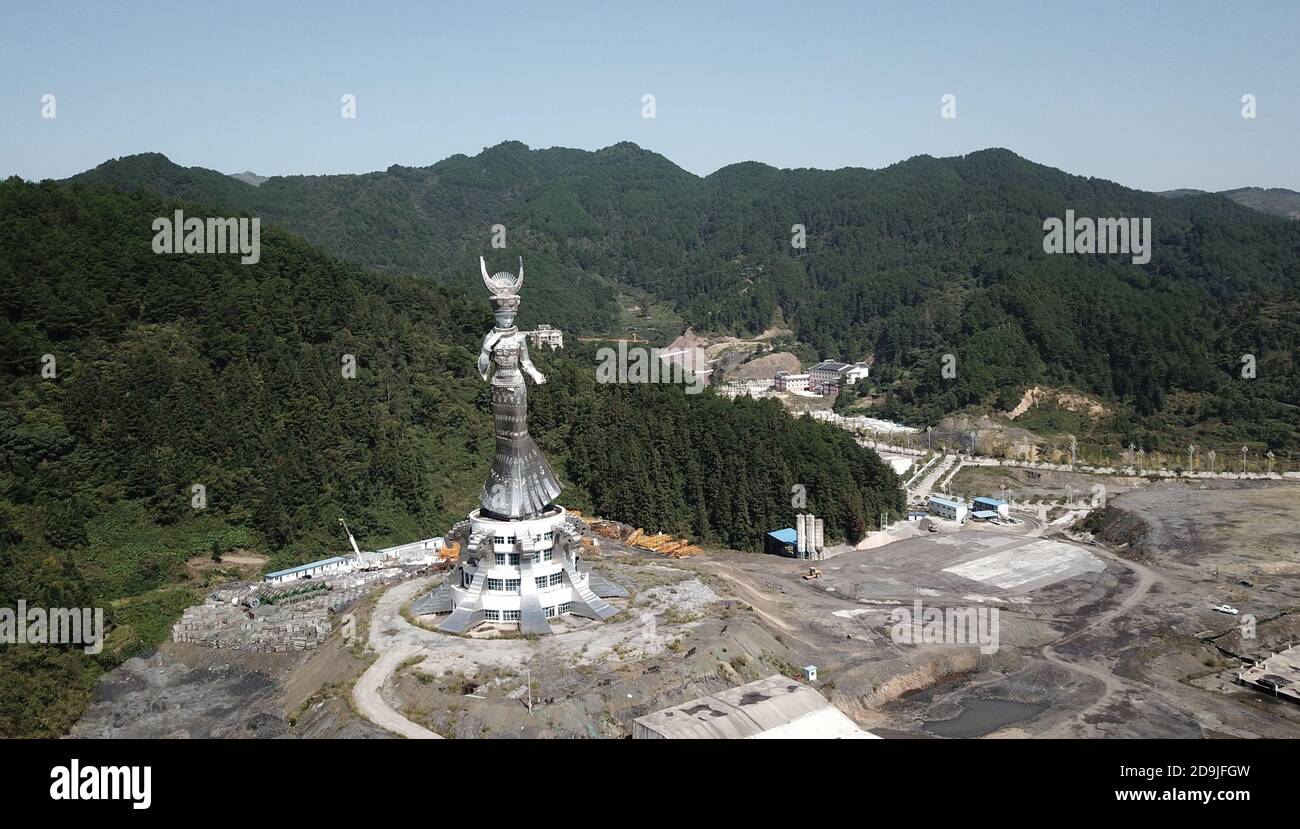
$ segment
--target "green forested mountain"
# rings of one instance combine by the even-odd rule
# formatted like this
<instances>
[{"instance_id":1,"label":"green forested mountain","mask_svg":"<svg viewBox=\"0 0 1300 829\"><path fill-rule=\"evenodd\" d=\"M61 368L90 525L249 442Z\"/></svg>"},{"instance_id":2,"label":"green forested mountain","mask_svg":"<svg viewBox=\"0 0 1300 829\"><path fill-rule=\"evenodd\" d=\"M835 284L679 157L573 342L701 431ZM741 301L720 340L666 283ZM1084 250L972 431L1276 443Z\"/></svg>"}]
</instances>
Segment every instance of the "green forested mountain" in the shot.
<instances>
[{"instance_id":1,"label":"green forested mountain","mask_svg":"<svg viewBox=\"0 0 1300 829\"><path fill-rule=\"evenodd\" d=\"M335 553L343 547L335 519L344 515L369 547L437 535L475 504L493 447L487 388L475 373L474 358L491 316L480 286L471 296L423 279L377 274L328 256L289 232L263 225L260 262L241 266L238 255L163 255L152 252L152 220L182 206L189 215L209 215L216 209L168 201L151 192L9 180L0 184L0 509L0 606L106 606L113 629L104 653L93 659L76 650L0 646L0 735L62 733L85 704L96 672L162 639L179 610L197 598L185 580L185 561L242 547L271 554L273 567ZM530 392L534 432L568 486L563 503L641 525L756 550L764 531L791 523L790 487L801 483L832 536L856 535L882 511L903 508L897 478L875 456L832 427L789 419L772 401L732 405L709 394L686 396L681 389L597 386L594 355L581 348L536 357L551 381ZM343 355L356 356L356 377L344 377ZM202 485L206 503L196 509L194 485Z\"/></svg>"},{"instance_id":2,"label":"green forested mountain","mask_svg":"<svg viewBox=\"0 0 1300 829\"><path fill-rule=\"evenodd\" d=\"M1070 387L1120 404L1119 438L1179 426L1293 451L1300 447L1300 223L1264 216L1217 196L1171 199L1035 164L1002 149L943 159L922 156L879 170L780 170L756 163L733 164L701 179L630 143L591 152L564 149L534 150L509 141L471 157L455 156L425 169L397 167L366 175L273 177L256 189L212 171L179 168L157 155L114 160L76 178L200 199L281 222L333 253L390 272L426 276L445 284L469 284L495 223L507 226L509 255L525 254L533 297L522 322L547 321L584 333L613 326L613 287L629 285L672 303L687 322L707 331L751 334L768 327L778 307L803 341L825 358L874 358L884 413L923 422L968 406L1007 408L1033 383ZM1068 211L1085 217L1151 217L1154 238L1151 262L1138 267L1125 256L1048 255L1042 250L1043 220ZM959 360L956 380L940 377L941 357L951 352ZM1257 377L1240 378L1243 354L1257 359ZM807 227L807 248L790 246L794 224Z\"/></svg>"}]
</instances>

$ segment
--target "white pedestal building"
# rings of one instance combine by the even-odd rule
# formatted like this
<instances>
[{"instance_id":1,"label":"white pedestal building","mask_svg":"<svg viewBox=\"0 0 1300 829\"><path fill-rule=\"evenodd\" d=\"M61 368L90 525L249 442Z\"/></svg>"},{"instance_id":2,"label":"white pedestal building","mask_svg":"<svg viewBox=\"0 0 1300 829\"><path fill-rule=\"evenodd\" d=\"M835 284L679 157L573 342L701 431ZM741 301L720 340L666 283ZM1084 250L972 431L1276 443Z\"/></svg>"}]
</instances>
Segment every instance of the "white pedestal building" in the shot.
<instances>
[{"instance_id":1,"label":"white pedestal building","mask_svg":"<svg viewBox=\"0 0 1300 829\"><path fill-rule=\"evenodd\" d=\"M450 530L449 537L463 544L458 563L441 587L412 606L413 614L451 613L438 627L450 633L463 633L485 622L517 625L523 634L551 634L550 621L571 614L597 620L607 619L618 611L593 592L591 574L579 571L583 526L578 519L568 516L562 507L554 505L536 518L509 520L485 518L478 509ZM597 582L598 589L608 585Z\"/></svg>"}]
</instances>

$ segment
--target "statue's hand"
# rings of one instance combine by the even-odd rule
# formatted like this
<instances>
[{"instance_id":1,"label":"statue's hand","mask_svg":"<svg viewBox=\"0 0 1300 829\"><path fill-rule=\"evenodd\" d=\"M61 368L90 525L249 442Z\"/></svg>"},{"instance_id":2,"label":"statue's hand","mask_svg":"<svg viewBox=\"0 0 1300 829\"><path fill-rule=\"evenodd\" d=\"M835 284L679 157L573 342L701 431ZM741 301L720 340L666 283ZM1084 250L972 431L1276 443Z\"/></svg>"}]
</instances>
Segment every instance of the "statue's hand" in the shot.
<instances>
[{"instance_id":1,"label":"statue's hand","mask_svg":"<svg viewBox=\"0 0 1300 829\"><path fill-rule=\"evenodd\" d=\"M537 385L545 384L547 378L543 374L537 371L533 371L531 374L532 378Z\"/></svg>"}]
</instances>

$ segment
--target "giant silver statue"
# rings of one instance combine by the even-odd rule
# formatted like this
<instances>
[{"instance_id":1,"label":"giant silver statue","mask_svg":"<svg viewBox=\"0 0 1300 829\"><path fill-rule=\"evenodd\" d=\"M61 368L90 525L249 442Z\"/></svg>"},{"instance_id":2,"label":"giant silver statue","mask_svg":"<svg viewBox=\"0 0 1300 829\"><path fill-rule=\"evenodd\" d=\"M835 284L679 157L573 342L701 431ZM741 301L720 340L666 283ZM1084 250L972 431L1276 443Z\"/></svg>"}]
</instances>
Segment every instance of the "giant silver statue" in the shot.
<instances>
[{"instance_id":1,"label":"giant silver statue","mask_svg":"<svg viewBox=\"0 0 1300 829\"><path fill-rule=\"evenodd\" d=\"M480 257L482 278L490 293L494 310L495 326L484 338L478 361L478 370L483 379L491 382L495 439L495 453L490 475L481 492L480 505L488 516L506 519L527 518L541 513L558 495L562 489L554 473L528 433L527 422L527 394L523 374L527 374L536 384L543 384L546 378L535 368L528 354L526 336L513 325L519 306L523 275L522 257L517 276L508 272L488 273L485 261Z\"/></svg>"}]
</instances>

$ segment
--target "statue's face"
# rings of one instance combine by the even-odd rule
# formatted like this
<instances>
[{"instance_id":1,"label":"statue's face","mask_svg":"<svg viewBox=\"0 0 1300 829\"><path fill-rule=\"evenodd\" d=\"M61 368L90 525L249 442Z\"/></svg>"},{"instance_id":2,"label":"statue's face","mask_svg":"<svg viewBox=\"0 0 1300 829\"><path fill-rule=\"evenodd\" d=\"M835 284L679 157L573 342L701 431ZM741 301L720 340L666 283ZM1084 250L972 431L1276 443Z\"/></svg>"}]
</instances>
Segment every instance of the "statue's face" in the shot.
<instances>
[{"instance_id":1,"label":"statue's face","mask_svg":"<svg viewBox=\"0 0 1300 829\"><path fill-rule=\"evenodd\" d=\"M499 328L510 328L513 324L515 314L513 311L504 310L495 312L494 316L496 323Z\"/></svg>"}]
</instances>

